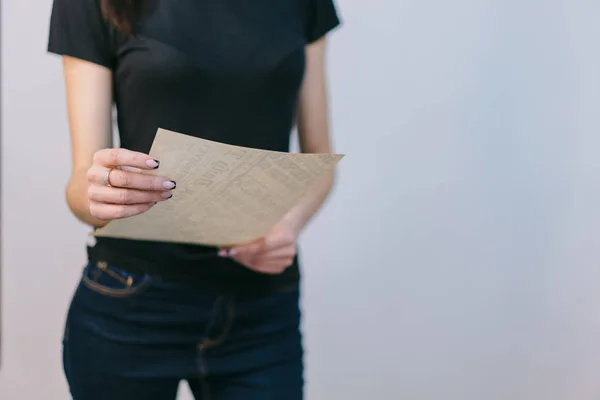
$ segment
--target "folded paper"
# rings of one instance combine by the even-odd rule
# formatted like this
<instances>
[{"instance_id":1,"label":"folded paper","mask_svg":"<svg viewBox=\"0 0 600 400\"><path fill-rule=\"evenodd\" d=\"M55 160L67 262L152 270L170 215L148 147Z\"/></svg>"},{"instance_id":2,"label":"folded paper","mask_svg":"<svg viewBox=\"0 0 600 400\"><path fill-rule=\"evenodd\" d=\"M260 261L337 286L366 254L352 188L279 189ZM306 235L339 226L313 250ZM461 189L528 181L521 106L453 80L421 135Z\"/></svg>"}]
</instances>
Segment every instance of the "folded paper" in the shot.
<instances>
[{"instance_id":1,"label":"folded paper","mask_svg":"<svg viewBox=\"0 0 600 400\"><path fill-rule=\"evenodd\" d=\"M262 237L294 207L343 156L339 154L313 154L276 152L230 145L207 140L159 128L149 154L160 161L160 168L155 171L143 172L167 177L177 182L172 199L159 203L145 213L130 218L114 220L94 232L95 236L219 246L245 243Z\"/></svg>"}]
</instances>

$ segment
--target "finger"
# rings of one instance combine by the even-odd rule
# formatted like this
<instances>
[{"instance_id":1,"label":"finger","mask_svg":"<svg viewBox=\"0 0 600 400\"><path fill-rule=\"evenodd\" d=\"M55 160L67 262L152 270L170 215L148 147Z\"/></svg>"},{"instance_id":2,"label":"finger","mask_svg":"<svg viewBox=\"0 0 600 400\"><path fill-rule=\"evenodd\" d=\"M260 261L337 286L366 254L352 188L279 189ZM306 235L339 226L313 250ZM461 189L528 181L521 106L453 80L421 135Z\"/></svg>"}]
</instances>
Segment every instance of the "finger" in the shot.
<instances>
[{"instance_id":1,"label":"finger","mask_svg":"<svg viewBox=\"0 0 600 400\"><path fill-rule=\"evenodd\" d=\"M155 169L159 168L159 161L146 154L121 148L111 148L109 149L104 149L100 150L94 154L93 163L106 167L115 167L124 166L140 168L144 170Z\"/></svg>"},{"instance_id":2,"label":"finger","mask_svg":"<svg viewBox=\"0 0 600 400\"><path fill-rule=\"evenodd\" d=\"M245 244L226 246L220 247L219 255L224 257L228 256L241 255L245 255L258 252L255 250L262 247L265 242L265 238L261 238L261 239Z\"/></svg>"},{"instance_id":3,"label":"finger","mask_svg":"<svg viewBox=\"0 0 600 400\"><path fill-rule=\"evenodd\" d=\"M285 247L291 246L295 247L295 237L291 231L278 226L273 229L264 237L249 243L222 247L219 253L222 256L229 256L237 254L255 254L262 253Z\"/></svg>"},{"instance_id":4,"label":"finger","mask_svg":"<svg viewBox=\"0 0 600 400\"><path fill-rule=\"evenodd\" d=\"M109 175L109 183L115 187L143 190L158 191L171 190L176 187L176 182L164 177L127 171L119 169L113 169ZM99 165L93 165L88 172L88 182L105 186L104 177L107 170Z\"/></svg>"},{"instance_id":5,"label":"finger","mask_svg":"<svg viewBox=\"0 0 600 400\"><path fill-rule=\"evenodd\" d=\"M92 201L101 203L120 204L132 205L133 204L141 204L162 201L169 199L174 195L169 191L145 191L133 189L128 189L95 185L90 185L88 189L88 198Z\"/></svg>"},{"instance_id":6,"label":"finger","mask_svg":"<svg viewBox=\"0 0 600 400\"><path fill-rule=\"evenodd\" d=\"M141 173L143 170L139 168L132 167L126 166L119 166L118 169L125 171Z\"/></svg>"},{"instance_id":7,"label":"finger","mask_svg":"<svg viewBox=\"0 0 600 400\"><path fill-rule=\"evenodd\" d=\"M272 265L282 265L287 266L292 264L296 254L296 249L292 247L287 247L270 252L257 254L241 254L229 256L234 260L250 268L255 269L267 268Z\"/></svg>"},{"instance_id":8,"label":"finger","mask_svg":"<svg viewBox=\"0 0 600 400\"><path fill-rule=\"evenodd\" d=\"M277 262L265 263L254 262L238 257L233 257L234 260L240 264L253 271L264 273L279 273L285 267L281 267L287 264L285 259L278 263Z\"/></svg>"},{"instance_id":9,"label":"finger","mask_svg":"<svg viewBox=\"0 0 600 400\"><path fill-rule=\"evenodd\" d=\"M90 214L94 217L101 220L111 220L131 217L145 212L154 206L156 203L152 203L129 205L118 205L95 202L96 201L90 201L89 210L90 208Z\"/></svg>"},{"instance_id":10,"label":"finger","mask_svg":"<svg viewBox=\"0 0 600 400\"><path fill-rule=\"evenodd\" d=\"M269 262L273 260L278 260L296 256L296 251L295 247L291 246L286 246L275 249L262 252L254 253L250 253L248 257L252 258L258 262ZM243 253L242 256L246 256Z\"/></svg>"},{"instance_id":11,"label":"finger","mask_svg":"<svg viewBox=\"0 0 600 400\"><path fill-rule=\"evenodd\" d=\"M243 256L247 255L251 256L266 252L269 250L266 239L261 239L246 245L238 246L229 249L228 254L232 256L237 255Z\"/></svg>"},{"instance_id":12,"label":"finger","mask_svg":"<svg viewBox=\"0 0 600 400\"><path fill-rule=\"evenodd\" d=\"M259 271L270 271L281 270L287 268L293 264L293 258L289 257L282 257L284 258L273 259L263 263L259 263L255 265L255 269Z\"/></svg>"},{"instance_id":13,"label":"finger","mask_svg":"<svg viewBox=\"0 0 600 400\"><path fill-rule=\"evenodd\" d=\"M280 259L275 259L268 262L257 264L249 268L255 271L266 274L280 274L288 268L293 264L293 259L287 258Z\"/></svg>"},{"instance_id":14,"label":"finger","mask_svg":"<svg viewBox=\"0 0 600 400\"><path fill-rule=\"evenodd\" d=\"M227 249L227 254L232 255L241 254L239 255L250 254L257 255L263 253L270 253L280 249L284 250L288 247L293 245L293 239L286 236L277 234L278 235L272 235L246 245L237 246Z\"/></svg>"}]
</instances>

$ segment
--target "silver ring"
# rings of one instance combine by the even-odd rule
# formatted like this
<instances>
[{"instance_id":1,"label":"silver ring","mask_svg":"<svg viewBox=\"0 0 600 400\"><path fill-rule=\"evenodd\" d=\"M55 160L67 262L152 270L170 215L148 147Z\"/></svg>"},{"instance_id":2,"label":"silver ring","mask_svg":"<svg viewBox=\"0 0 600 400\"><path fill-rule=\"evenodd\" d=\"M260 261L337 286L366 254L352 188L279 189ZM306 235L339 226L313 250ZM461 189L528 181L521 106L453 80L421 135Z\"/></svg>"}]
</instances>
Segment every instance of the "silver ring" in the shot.
<instances>
[{"instance_id":1,"label":"silver ring","mask_svg":"<svg viewBox=\"0 0 600 400\"><path fill-rule=\"evenodd\" d=\"M104 174L104 178L103 179L106 186L110 187L112 186L110 182L110 174L113 170L115 168L107 168Z\"/></svg>"}]
</instances>

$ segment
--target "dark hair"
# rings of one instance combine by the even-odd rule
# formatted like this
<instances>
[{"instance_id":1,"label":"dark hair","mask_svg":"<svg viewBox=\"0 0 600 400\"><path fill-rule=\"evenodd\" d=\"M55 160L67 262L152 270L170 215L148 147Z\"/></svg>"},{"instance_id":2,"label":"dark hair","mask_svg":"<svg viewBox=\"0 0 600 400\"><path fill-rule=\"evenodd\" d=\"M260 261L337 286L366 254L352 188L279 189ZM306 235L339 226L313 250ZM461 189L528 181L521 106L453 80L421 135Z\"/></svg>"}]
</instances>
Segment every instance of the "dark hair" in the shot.
<instances>
[{"instance_id":1,"label":"dark hair","mask_svg":"<svg viewBox=\"0 0 600 400\"><path fill-rule=\"evenodd\" d=\"M141 14L146 6L147 0L101 0L101 7L104 17L120 31L126 34L130 34L134 33L136 23Z\"/></svg>"}]
</instances>

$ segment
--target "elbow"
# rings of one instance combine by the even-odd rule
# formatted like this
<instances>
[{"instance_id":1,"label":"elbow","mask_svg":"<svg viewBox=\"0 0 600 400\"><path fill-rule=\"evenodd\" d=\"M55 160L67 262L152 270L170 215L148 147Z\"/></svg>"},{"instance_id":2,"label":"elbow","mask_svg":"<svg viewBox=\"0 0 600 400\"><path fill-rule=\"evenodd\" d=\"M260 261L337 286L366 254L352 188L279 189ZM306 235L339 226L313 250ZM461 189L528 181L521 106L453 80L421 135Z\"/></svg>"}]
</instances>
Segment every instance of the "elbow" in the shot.
<instances>
[{"instance_id":1,"label":"elbow","mask_svg":"<svg viewBox=\"0 0 600 400\"><path fill-rule=\"evenodd\" d=\"M65 197L67 205L71 213L79 220L85 224L92 226L99 226L103 225L102 223L91 216L89 209L89 204L87 196L87 179L84 183L79 176L73 175L66 186Z\"/></svg>"},{"instance_id":2,"label":"elbow","mask_svg":"<svg viewBox=\"0 0 600 400\"><path fill-rule=\"evenodd\" d=\"M72 191L73 183L73 178L71 177L67 183L65 187L65 191L64 196L65 194L65 200L67 204L67 205L72 213L74 212L73 197Z\"/></svg>"},{"instance_id":3,"label":"elbow","mask_svg":"<svg viewBox=\"0 0 600 400\"><path fill-rule=\"evenodd\" d=\"M335 166L323 177L323 182L322 186L324 194L327 196L332 192L337 182L337 170Z\"/></svg>"},{"instance_id":4,"label":"elbow","mask_svg":"<svg viewBox=\"0 0 600 400\"><path fill-rule=\"evenodd\" d=\"M81 177L77 174L73 174L70 178L65 187L65 197L69 207L75 207L75 204L79 202L79 201L82 196L82 189L86 189L87 185L83 185L81 181L82 181Z\"/></svg>"},{"instance_id":5,"label":"elbow","mask_svg":"<svg viewBox=\"0 0 600 400\"><path fill-rule=\"evenodd\" d=\"M70 211L73 215L79 219L81 219L80 210L83 208L80 206L81 200L81 196L78 192L77 188L78 186L76 180L72 176L65 188L65 199L68 207Z\"/></svg>"}]
</instances>

